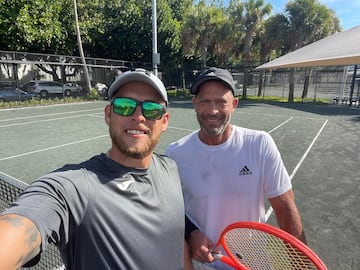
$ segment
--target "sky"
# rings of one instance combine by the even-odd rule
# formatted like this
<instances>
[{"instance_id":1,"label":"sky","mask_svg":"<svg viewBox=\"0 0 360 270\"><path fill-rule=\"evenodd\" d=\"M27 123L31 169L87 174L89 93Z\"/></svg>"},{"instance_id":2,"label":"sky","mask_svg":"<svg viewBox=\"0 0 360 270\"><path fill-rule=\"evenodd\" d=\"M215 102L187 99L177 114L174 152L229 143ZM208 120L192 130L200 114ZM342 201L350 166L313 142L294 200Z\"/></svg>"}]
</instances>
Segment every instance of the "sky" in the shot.
<instances>
[{"instance_id":1,"label":"sky","mask_svg":"<svg viewBox=\"0 0 360 270\"><path fill-rule=\"evenodd\" d=\"M335 11L336 15L340 20L340 25L342 28L342 30L347 30L355 26L360 25L360 0L319 0L320 3ZM273 7L273 13L283 12L286 4L289 0L265 0L266 3L271 3Z\"/></svg>"},{"instance_id":2,"label":"sky","mask_svg":"<svg viewBox=\"0 0 360 270\"><path fill-rule=\"evenodd\" d=\"M360 0L319 0L320 3L325 5L335 11L336 15L340 20L340 25L342 28L342 30L347 30L355 26L360 25ZM271 3L273 7L273 13L277 13L284 12L285 4L290 0L265 0L265 3ZM223 2L226 6L229 0L223 0Z\"/></svg>"}]
</instances>

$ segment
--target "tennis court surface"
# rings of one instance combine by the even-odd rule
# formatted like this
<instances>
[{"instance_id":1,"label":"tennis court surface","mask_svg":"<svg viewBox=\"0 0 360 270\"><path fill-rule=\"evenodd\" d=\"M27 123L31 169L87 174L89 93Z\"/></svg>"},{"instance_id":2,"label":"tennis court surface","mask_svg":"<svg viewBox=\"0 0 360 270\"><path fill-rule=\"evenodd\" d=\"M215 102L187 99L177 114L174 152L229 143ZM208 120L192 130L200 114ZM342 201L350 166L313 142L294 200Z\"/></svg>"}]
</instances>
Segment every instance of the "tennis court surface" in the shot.
<instances>
[{"instance_id":1,"label":"tennis court surface","mask_svg":"<svg viewBox=\"0 0 360 270\"><path fill-rule=\"evenodd\" d=\"M233 124L245 127L268 131L274 139L278 146L293 183L297 204L301 213L308 244L319 256L329 268L347 270L360 269L360 245L359 241L360 229L360 113L359 109L336 105L278 104L269 104L241 102L232 119ZM95 102L28 108L0 110L0 174L8 179L19 180L25 183L30 183L38 177L67 163L77 163L101 152L106 152L111 145L103 115L104 101ZM169 129L163 134L156 152L163 153L169 143L195 130L198 126L190 99L170 100L170 111L171 115ZM268 211L268 223L275 224L274 214Z\"/></svg>"}]
</instances>

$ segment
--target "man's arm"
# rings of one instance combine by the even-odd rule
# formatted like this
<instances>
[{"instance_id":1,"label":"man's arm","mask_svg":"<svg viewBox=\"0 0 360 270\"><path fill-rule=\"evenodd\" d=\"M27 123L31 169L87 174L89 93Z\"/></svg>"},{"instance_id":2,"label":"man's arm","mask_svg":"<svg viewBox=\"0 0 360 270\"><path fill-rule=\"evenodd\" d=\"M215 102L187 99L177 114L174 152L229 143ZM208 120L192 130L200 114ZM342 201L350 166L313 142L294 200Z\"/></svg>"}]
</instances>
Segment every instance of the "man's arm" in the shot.
<instances>
[{"instance_id":1,"label":"man's arm","mask_svg":"<svg viewBox=\"0 0 360 270\"><path fill-rule=\"evenodd\" d=\"M296 206L295 201L293 190L290 190L279 196L269 199L269 201L275 213L278 224L281 229L291 234L306 244L305 234L304 233L301 218L298 210Z\"/></svg>"},{"instance_id":2,"label":"man's arm","mask_svg":"<svg viewBox=\"0 0 360 270\"><path fill-rule=\"evenodd\" d=\"M182 269L187 270L193 270L193 268L191 256L189 248L187 241L184 240L184 268Z\"/></svg>"},{"instance_id":3,"label":"man's arm","mask_svg":"<svg viewBox=\"0 0 360 270\"><path fill-rule=\"evenodd\" d=\"M40 233L37 228L29 219L15 214L0 215L0 270L11 270L20 268L22 266L37 255L40 251L41 239Z\"/></svg>"},{"instance_id":4,"label":"man's arm","mask_svg":"<svg viewBox=\"0 0 360 270\"><path fill-rule=\"evenodd\" d=\"M195 224L192 223L190 219L186 216L185 217L185 241L189 246L189 250L191 257L199 261L204 262L210 262L214 261L214 259L210 251L214 251L215 246L210 239L206 237L203 233L199 231Z\"/></svg>"}]
</instances>

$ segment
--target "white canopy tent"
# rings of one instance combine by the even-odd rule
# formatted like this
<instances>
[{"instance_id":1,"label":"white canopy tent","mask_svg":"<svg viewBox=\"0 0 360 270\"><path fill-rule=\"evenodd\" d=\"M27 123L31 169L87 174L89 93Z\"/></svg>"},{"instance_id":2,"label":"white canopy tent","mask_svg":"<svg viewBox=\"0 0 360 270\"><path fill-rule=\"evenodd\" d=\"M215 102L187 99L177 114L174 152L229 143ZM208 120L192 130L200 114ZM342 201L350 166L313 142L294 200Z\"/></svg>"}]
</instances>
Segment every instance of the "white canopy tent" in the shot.
<instances>
[{"instance_id":1,"label":"white canopy tent","mask_svg":"<svg viewBox=\"0 0 360 270\"><path fill-rule=\"evenodd\" d=\"M300 67L331 66L343 66L360 64L360 25L347 30L335 34L310 44L264 64L257 67L258 70Z\"/></svg>"},{"instance_id":2,"label":"white canopy tent","mask_svg":"<svg viewBox=\"0 0 360 270\"><path fill-rule=\"evenodd\" d=\"M351 106L357 67L360 62L360 25L339 33L338 33L312 43L299 49L257 67L256 70L304 67L336 66L344 66L355 65L352 82L350 97L350 106ZM339 94L339 98L342 98L345 85L345 80L344 84ZM344 70L347 72L346 66Z\"/></svg>"}]
</instances>

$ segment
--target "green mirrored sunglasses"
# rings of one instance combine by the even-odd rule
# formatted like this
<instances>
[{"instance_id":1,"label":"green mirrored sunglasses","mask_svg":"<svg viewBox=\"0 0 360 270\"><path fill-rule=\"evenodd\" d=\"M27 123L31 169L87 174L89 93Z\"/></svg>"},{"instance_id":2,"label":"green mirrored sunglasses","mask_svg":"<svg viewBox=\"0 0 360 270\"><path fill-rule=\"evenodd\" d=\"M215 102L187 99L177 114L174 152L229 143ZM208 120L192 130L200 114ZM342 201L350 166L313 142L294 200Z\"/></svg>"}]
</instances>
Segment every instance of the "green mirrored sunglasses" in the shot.
<instances>
[{"instance_id":1,"label":"green mirrored sunglasses","mask_svg":"<svg viewBox=\"0 0 360 270\"><path fill-rule=\"evenodd\" d=\"M166 106L163 105L159 103L151 101L145 101L141 102L131 98L120 97L116 97L110 101L113 106L113 111L117 114L123 116L130 116L135 112L137 105L140 105L142 113L145 118L149 120L157 120L162 118L166 111Z\"/></svg>"}]
</instances>

